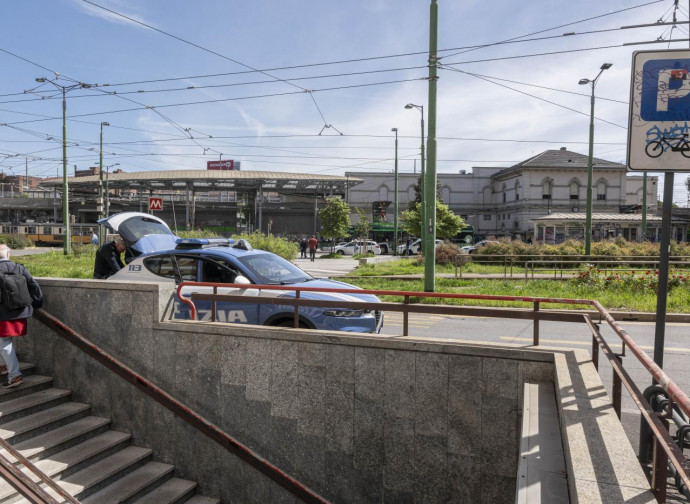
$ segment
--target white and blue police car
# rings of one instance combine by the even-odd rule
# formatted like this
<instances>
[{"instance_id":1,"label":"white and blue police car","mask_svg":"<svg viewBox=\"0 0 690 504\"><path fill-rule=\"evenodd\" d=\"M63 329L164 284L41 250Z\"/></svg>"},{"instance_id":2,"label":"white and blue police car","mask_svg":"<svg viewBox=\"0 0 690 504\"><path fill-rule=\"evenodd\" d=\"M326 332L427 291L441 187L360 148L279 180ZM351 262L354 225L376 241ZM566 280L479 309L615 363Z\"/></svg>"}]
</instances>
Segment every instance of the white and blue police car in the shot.
<instances>
[{"instance_id":1,"label":"white and blue police car","mask_svg":"<svg viewBox=\"0 0 690 504\"><path fill-rule=\"evenodd\" d=\"M136 282L168 282L176 284L183 282L201 282L264 285L301 286L320 288L359 289L355 286L332 280L314 278L290 262L270 252L253 249L244 239L237 242L227 239L183 239L176 236L163 220L151 215L137 212L123 212L98 221L124 239L127 246L125 267L108 279ZM300 292L300 299L344 301L344 308L299 307L299 325L304 328L358 332L379 333L383 324L383 313L379 310L366 310L346 307L349 301L379 303L378 297L368 294L317 292ZM275 303L265 304L229 302L217 301L216 316L217 321L273 326L293 327L294 306L280 304L280 299L295 298L295 291L227 288L217 288L217 293L247 296L262 296L275 298ZM198 320L211 320L211 301L195 301ZM189 306L175 297L174 317L180 319L191 318ZM182 288L181 295L190 298L192 292L211 293L212 287L192 286Z\"/></svg>"}]
</instances>

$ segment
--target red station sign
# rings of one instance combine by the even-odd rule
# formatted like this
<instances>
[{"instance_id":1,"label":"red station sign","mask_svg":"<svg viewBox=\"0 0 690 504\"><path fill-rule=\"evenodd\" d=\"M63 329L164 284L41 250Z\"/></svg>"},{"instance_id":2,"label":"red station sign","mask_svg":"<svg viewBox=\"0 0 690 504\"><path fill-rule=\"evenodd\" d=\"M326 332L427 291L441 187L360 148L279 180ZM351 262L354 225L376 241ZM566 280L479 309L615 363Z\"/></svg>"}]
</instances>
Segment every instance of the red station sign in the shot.
<instances>
[{"instance_id":1,"label":"red station sign","mask_svg":"<svg viewBox=\"0 0 690 504\"><path fill-rule=\"evenodd\" d=\"M234 160L218 160L216 161L207 161L207 170L234 170Z\"/></svg>"}]
</instances>

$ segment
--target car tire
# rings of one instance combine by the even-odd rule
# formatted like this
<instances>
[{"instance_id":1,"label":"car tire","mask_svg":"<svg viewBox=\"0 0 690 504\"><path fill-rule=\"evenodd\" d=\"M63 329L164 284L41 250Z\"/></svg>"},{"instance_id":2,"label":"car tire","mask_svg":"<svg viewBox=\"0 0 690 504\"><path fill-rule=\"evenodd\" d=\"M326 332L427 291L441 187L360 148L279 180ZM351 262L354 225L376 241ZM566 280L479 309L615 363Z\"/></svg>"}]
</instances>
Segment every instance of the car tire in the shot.
<instances>
[{"instance_id":1,"label":"car tire","mask_svg":"<svg viewBox=\"0 0 690 504\"><path fill-rule=\"evenodd\" d=\"M344 251L342 250L338 250L337 253L342 256L343 255L345 255Z\"/></svg>"},{"instance_id":2,"label":"car tire","mask_svg":"<svg viewBox=\"0 0 690 504\"><path fill-rule=\"evenodd\" d=\"M294 321L292 320L282 320L277 323L271 324L271 326L276 327L285 327L294 328ZM299 328L302 329L309 329L308 325L305 322L301 321L299 323Z\"/></svg>"}]
</instances>

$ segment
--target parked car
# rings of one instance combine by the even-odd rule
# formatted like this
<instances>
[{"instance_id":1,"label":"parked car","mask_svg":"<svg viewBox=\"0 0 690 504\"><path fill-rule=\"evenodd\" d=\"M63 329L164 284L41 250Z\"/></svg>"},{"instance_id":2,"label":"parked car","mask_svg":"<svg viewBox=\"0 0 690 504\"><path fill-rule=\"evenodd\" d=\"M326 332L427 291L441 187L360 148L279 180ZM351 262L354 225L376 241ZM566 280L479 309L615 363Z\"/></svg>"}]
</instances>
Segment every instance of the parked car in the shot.
<instances>
[{"instance_id":1,"label":"parked car","mask_svg":"<svg viewBox=\"0 0 690 504\"><path fill-rule=\"evenodd\" d=\"M339 245L334 248L334 253L338 253L342 255L353 255L361 253L370 252L374 253L375 255L379 255L382 253L379 245L375 242L371 240L353 240L343 245Z\"/></svg>"},{"instance_id":2,"label":"parked car","mask_svg":"<svg viewBox=\"0 0 690 504\"><path fill-rule=\"evenodd\" d=\"M470 253L476 253L478 249L480 249L487 245L498 244L501 242L489 240L483 240L479 242L478 242L472 246L471 245L472 249L467 252ZM465 248L464 246L463 249Z\"/></svg>"},{"instance_id":3,"label":"parked car","mask_svg":"<svg viewBox=\"0 0 690 504\"><path fill-rule=\"evenodd\" d=\"M409 251L409 255L415 255L420 252L421 244L421 239L416 239L410 244ZM402 245L398 246L398 255L404 255L408 254L407 247L407 243ZM437 239L435 241L435 247L438 247L439 243L443 243L443 240Z\"/></svg>"},{"instance_id":4,"label":"parked car","mask_svg":"<svg viewBox=\"0 0 690 504\"><path fill-rule=\"evenodd\" d=\"M99 220L115 233L120 233L134 257L124 268L108 279L113 280L178 284L184 281L260 285L304 286L322 288L358 289L354 286L338 281L314 278L290 262L270 252L254 249L244 240L236 242L226 239L183 239L176 236L163 221L150 215L136 212L127 212ZM217 303L216 315L219 321L259 325L292 327L294 307L280 304L280 299L295 299L295 292L288 290L265 290L260 293L257 289L227 288L220 287L217 293L229 295L275 297L275 303L261 304L223 301ZM345 307L341 308L299 307L299 327L327 330L379 333L383 324L383 312L379 310L364 310ZM349 294L318 292L302 292L299 298L315 300L381 302L376 296L367 294ZM174 306L174 319L191 319L190 307L175 295ZM195 301L198 320L211 320L211 301ZM192 292L212 293L213 287L192 286L182 289L181 296L190 299Z\"/></svg>"}]
</instances>

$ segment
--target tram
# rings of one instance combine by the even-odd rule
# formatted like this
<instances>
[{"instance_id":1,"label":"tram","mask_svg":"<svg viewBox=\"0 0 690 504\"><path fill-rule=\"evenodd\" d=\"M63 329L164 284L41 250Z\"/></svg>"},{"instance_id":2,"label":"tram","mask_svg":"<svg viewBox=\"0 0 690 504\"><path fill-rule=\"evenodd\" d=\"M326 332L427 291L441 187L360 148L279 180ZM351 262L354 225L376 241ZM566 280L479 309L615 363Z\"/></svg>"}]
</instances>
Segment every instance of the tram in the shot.
<instances>
[{"instance_id":1,"label":"tram","mask_svg":"<svg viewBox=\"0 0 690 504\"><path fill-rule=\"evenodd\" d=\"M0 223L0 234L12 234L24 236L33 242L36 246L61 246L64 242L64 227L62 223L44 223L27 222L18 224ZM92 233L98 231L98 226L95 224L70 224L71 241L75 244L86 244L90 243Z\"/></svg>"}]
</instances>

